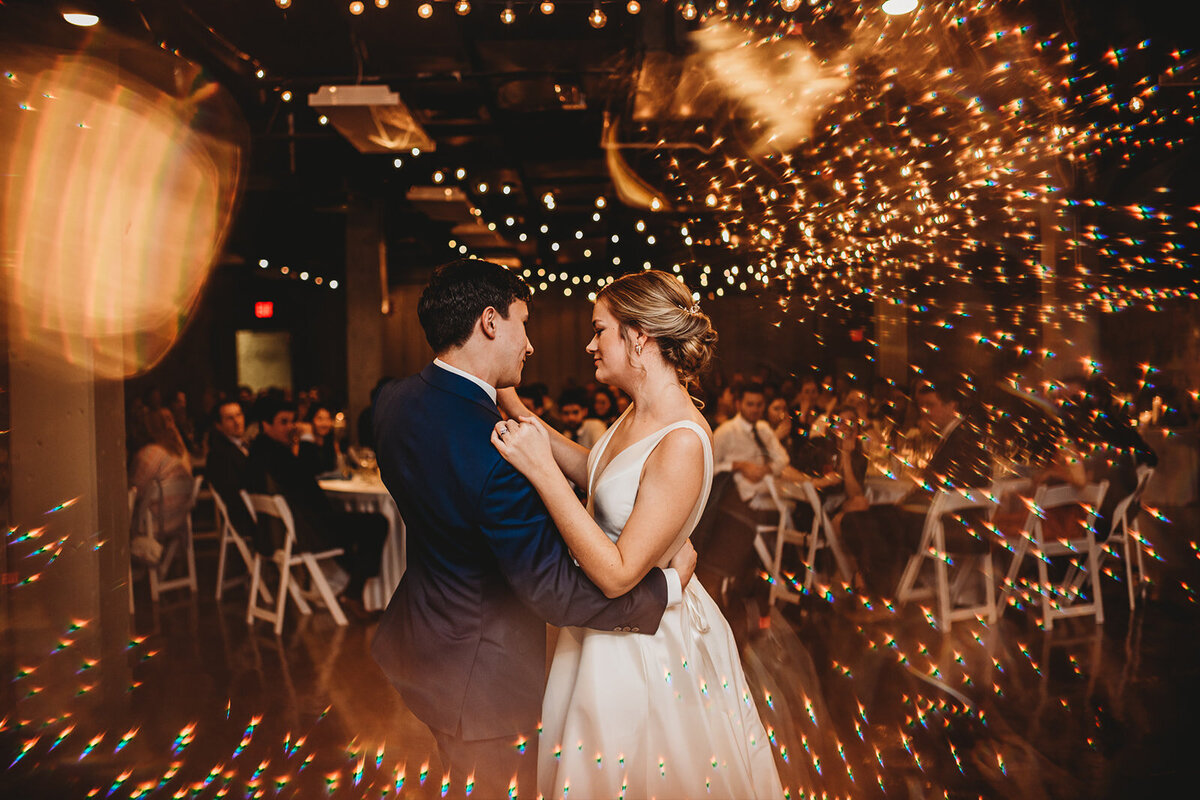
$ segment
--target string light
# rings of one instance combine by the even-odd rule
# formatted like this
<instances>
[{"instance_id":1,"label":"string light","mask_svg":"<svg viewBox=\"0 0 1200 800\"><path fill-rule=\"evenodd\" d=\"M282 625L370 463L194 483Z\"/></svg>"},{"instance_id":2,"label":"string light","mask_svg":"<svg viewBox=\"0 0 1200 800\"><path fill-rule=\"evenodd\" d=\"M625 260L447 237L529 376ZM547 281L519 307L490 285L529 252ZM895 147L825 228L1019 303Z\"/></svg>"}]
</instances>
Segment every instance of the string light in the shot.
<instances>
[{"instance_id":1,"label":"string light","mask_svg":"<svg viewBox=\"0 0 1200 800\"><path fill-rule=\"evenodd\" d=\"M640 13L641 9L641 4L636 0L629 0L626 6L627 13L631 15L636 15Z\"/></svg>"},{"instance_id":2,"label":"string light","mask_svg":"<svg viewBox=\"0 0 1200 800\"><path fill-rule=\"evenodd\" d=\"M291 0L275 0L277 6L281 9L287 10L291 5Z\"/></svg>"},{"instance_id":3,"label":"string light","mask_svg":"<svg viewBox=\"0 0 1200 800\"><path fill-rule=\"evenodd\" d=\"M420 18L425 19L429 19L433 13L433 7L431 3L426 2L420 4L417 8L417 13Z\"/></svg>"},{"instance_id":4,"label":"string light","mask_svg":"<svg viewBox=\"0 0 1200 800\"><path fill-rule=\"evenodd\" d=\"M349 5L349 12L353 15L361 15L364 11L365 7L363 2L360 0L352 0Z\"/></svg>"},{"instance_id":5,"label":"string light","mask_svg":"<svg viewBox=\"0 0 1200 800\"><path fill-rule=\"evenodd\" d=\"M501 22L506 25L510 25L515 21L516 17L515 11L513 9L511 2L509 2L501 12L500 17Z\"/></svg>"},{"instance_id":6,"label":"string light","mask_svg":"<svg viewBox=\"0 0 1200 800\"><path fill-rule=\"evenodd\" d=\"M910 13L917 8L918 0L885 0L882 5L882 10L889 15L901 15Z\"/></svg>"},{"instance_id":7,"label":"string light","mask_svg":"<svg viewBox=\"0 0 1200 800\"><path fill-rule=\"evenodd\" d=\"M788 13L793 13L800 7L800 0L780 0L780 5L783 10Z\"/></svg>"},{"instance_id":8,"label":"string light","mask_svg":"<svg viewBox=\"0 0 1200 800\"><path fill-rule=\"evenodd\" d=\"M597 3L594 7L588 18L590 24L593 28L598 29L603 28L607 21L607 17Z\"/></svg>"},{"instance_id":9,"label":"string light","mask_svg":"<svg viewBox=\"0 0 1200 800\"><path fill-rule=\"evenodd\" d=\"M553 14L555 10L555 4L549 0L543 0L539 7L542 14L548 16Z\"/></svg>"},{"instance_id":10,"label":"string light","mask_svg":"<svg viewBox=\"0 0 1200 800\"><path fill-rule=\"evenodd\" d=\"M698 13L695 4L689 0L683 7L681 13L684 19L691 21L695 19Z\"/></svg>"},{"instance_id":11,"label":"string light","mask_svg":"<svg viewBox=\"0 0 1200 800\"><path fill-rule=\"evenodd\" d=\"M454 8L456 13L461 16L464 16L470 13L471 9L471 3L467 0L456 0Z\"/></svg>"}]
</instances>

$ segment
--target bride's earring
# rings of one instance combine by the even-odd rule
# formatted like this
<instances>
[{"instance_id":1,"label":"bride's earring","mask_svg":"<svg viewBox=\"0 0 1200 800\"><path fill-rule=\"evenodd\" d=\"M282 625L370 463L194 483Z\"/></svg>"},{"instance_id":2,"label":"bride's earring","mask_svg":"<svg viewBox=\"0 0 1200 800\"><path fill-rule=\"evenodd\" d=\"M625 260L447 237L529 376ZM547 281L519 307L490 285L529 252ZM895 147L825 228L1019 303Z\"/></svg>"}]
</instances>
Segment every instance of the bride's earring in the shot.
<instances>
[{"instance_id":1,"label":"bride's earring","mask_svg":"<svg viewBox=\"0 0 1200 800\"><path fill-rule=\"evenodd\" d=\"M642 345L640 344L636 344L634 350L635 348L635 353L640 356L642 352Z\"/></svg>"}]
</instances>

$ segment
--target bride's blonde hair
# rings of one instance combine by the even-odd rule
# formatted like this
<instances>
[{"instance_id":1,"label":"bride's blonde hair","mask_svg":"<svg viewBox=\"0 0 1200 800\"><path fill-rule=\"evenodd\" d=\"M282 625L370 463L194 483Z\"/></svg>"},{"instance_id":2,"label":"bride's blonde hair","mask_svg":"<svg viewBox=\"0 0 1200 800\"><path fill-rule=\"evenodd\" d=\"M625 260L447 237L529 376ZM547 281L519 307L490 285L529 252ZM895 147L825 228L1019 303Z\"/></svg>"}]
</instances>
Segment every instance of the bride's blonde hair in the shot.
<instances>
[{"instance_id":1,"label":"bride's blonde hair","mask_svg":"<svg viewBox=\"0 0 1200 800\"><path fill-rule=\"evenodd\" d=\"M622 276L600 290L596 302L603 301L621 326L620 335L625 339L627 352L633 349L626 329L639 331L654 339L665 361L674 368L681 382L686 385L704 371L711 361L718 336L708 316L702 312L684 283L668 273L657 270L647 270Z\"/></svg>"}]
</instances>

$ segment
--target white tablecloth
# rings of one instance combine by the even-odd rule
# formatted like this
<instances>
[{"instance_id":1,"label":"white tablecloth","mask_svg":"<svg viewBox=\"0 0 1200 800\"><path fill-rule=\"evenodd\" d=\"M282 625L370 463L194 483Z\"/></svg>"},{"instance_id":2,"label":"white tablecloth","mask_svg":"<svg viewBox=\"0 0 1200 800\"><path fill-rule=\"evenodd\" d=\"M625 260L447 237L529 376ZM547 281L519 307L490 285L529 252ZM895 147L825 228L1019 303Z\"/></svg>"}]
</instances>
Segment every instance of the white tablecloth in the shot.
<instances>
[{"instance_id":1,"label":"white tablecloth","mask_svg":"<svg viewBox=\"0 0 1200 800\"><path fill-rule=\"evenodd\" d=\"M388 522L388 536L384 545L379 576L369 580L364 589L363 603L368 610L379 610L385 608L400 581L406 567L405 542L405 528L396 505L380 479L374 476L366 477L356 473L350 480L322 480L318 483L335 504L340 504L346 511L381 514Z\"/></svg>"}]
</instances>

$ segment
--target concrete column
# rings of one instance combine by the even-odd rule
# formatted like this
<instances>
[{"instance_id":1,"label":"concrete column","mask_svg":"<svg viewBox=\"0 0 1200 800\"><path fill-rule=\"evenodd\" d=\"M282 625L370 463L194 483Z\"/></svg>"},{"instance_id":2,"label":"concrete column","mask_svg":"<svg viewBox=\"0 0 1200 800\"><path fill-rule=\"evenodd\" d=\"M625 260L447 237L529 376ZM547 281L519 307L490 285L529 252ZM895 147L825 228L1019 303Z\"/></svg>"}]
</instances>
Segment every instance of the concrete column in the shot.
<instances>
[{"instance_id":1,"label":"concrete column","mask_svg":"<svg viewBox=\"0 0 1200 800\"><path fill-rule=\"evenodd\" d=\"M385 304L387 300L385 272L380 267L387 262L380 208L377 202L353 206L347 217L346 230L346 284L347 390L348 394L347 423L352 441L358 442L356 423L359 414L370 405L370 392L383 373L384 365ZM358 443L373 446L368 441Z\"/></svg>"}]
</instances>

